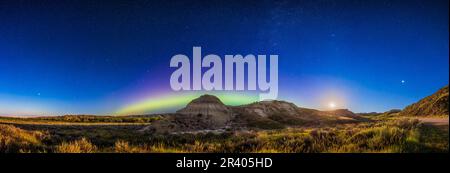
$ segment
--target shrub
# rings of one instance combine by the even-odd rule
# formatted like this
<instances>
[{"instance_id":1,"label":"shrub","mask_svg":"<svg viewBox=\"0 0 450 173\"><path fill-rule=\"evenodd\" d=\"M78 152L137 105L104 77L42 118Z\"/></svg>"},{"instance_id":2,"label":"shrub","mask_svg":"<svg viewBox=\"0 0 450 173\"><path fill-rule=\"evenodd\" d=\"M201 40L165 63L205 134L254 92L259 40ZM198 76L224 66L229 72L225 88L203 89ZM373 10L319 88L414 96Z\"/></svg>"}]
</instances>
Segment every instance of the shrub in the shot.
<instances>
[{"instance_id":1,"label":"shrub","mask_svg":"<svg viewBox=\"0 0 450 173\"><path fill-rule=\"evenodd\" d=\"M115 142L114 147L114 152L119 153L143 153L148 152L145 147L133 146L130 145L129 142L121 140L119 140Z\"/></svg>"},{"instance_id":2,"label":"shrub","mask_svg":"<svg viewBox=\"0 0 450 173\"><path fill-rule=\"evenodd\" d=\"M393 121L392 123L388 124L389 125L395 126L401 128L401 129L405 129L409 130L421 127L422 125L418 119L402 118L403 119L398 119Z\"/></svg>"}]
</instances>

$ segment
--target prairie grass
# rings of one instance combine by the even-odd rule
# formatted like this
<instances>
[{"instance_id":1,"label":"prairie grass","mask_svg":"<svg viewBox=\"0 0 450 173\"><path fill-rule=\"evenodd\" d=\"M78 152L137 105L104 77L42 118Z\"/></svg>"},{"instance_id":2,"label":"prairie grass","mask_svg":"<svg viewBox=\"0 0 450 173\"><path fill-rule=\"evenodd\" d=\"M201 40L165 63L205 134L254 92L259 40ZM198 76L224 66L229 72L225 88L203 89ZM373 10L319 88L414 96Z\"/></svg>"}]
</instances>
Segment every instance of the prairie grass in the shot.
<instances>
[{"instance_id":1,"label":"prairie grass","mask_svg":"<svg viewBox=\"0 0 450 173\"><path fill-rule=\"evenodd\" d=\"M314 128L290 128L266 130L251 130L229 131L218 134L214 133L154 134L139 131L141 126L134 127L112 126L72 126L68 127L58 126L21 126L22 129L9 125L0 125L0 152L45 152L68 153L89 153L104 152L127 153L182 153L186 152L193 153L215 152L226 153L368 153L406 153L429 152L448 152L448 127L442 128L423 124L414 119L404 118L395 120L389 119L379 121Z\"/></svg>"},{"instance_id":2,"label":"prairie grass","mask_svg":"<svg viewBox=\"0 0 450 173\"><path fill-rule=\"evenodd\" d=\"M45 132L37 131L28 131L15 127L11 125L6 125L0 124L0 153L7 153L30 152L44 152L45 148L41 142L46 136Z\"/></svg>"},{"instance_id":3,"label":"prairie grass","mask_svg":"<svg viewBox=\"0 0 450 173\"><path fill-rule=\"evenodd\" d=\"M57 146L56 147L55 152L60 153L93 153L97 152L97 147L88 140L85 138L81 138L81 139L70 142L64 142Z\"/></svg>"}]
</instances>

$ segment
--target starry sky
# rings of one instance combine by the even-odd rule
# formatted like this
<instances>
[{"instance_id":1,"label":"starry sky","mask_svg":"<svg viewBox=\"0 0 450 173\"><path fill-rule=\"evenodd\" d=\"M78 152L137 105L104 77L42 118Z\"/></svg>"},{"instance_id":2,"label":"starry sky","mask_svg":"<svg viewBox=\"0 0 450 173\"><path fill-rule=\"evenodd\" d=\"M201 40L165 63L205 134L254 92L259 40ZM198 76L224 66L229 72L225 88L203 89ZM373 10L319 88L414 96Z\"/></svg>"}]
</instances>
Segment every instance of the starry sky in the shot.
<instances>
[{"instance_id":1,"label":"starry sky","mask_svg":"<svg viewBox=\"0 0 450 173\"><path fill-rule=\"evenodd\" d=\"M401 108L431 94L449 83L449 5L447 0L346 0L216 1L197 1L185 0L163 1L133 1L7 0L1 0L0 5L0 115L114 114L128 110L137 110L129 113L152 113L164 111L174 111L198 93L176 92L171 90L169 80L174 68L169 67L170 58L179 53L192 56L192 46L201 46L203 54L216 54L222 57L226 54L279 54L279 92L278 99L292 102L302 107L325 109L331 104L338 108L347 108L355 112L386 111L395 108ZM226 93L215 91L208 93L222 95L228 105L254 101L254 92L249 91Z\"/></svg>"}]
</instances>

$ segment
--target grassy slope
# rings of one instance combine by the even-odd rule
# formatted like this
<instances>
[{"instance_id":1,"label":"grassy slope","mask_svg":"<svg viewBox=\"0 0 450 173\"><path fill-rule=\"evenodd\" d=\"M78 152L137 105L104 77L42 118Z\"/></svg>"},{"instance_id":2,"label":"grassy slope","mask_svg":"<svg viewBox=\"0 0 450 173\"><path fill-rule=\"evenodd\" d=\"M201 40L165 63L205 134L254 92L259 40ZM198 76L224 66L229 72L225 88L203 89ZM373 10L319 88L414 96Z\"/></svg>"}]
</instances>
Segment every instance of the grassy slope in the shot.
<instances>
[{"instance_id":1,"label":"grassy slope","mask_svg":"<svg viewBox=\"0 0 450 173\"><path fill-rule=\"evenodd\" d=\"M439 90L433 94L422 99L417 102L412 104L408 106L400 112L401 117L402 116L420 116L439 115L443 115L448 116L449 114L448 108L449 106L449 86L447 85Z\"/></svg>"}]
</instances>

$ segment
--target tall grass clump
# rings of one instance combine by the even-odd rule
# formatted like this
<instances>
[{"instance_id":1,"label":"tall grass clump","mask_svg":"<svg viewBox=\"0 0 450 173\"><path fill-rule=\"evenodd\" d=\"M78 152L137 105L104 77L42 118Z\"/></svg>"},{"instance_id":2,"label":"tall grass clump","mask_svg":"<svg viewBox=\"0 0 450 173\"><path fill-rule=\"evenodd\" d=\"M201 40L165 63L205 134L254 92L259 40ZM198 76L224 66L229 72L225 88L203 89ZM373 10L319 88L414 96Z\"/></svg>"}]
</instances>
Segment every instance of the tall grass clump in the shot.
<instances>
[{"instance_id":1,"label":"tall grass clump","mask_svg":"<svg viewBox=\"0 0 450 173\"><path fill-rule=\"evenodd\" d=\"M7 153L30 152L42 152L45 150L45 146L42 144L41 140L45 138L46 134L42 132L38 131L29 131L18 128L11 125L6 125L0 124L0 153Z\"/></svg>"},{"instance_id":2,"label":"tall grass clump","mask_svg":"<svg viewBox=\"0 0 450 173\"><path fill-rule=\"evenodd\" d=\"M85 138L81 138L81 139L70 142L64 142L57 146L55 150L56 153L94 153L98 151L97 147L88 140Z\"/></svg>"}]
</instances>

